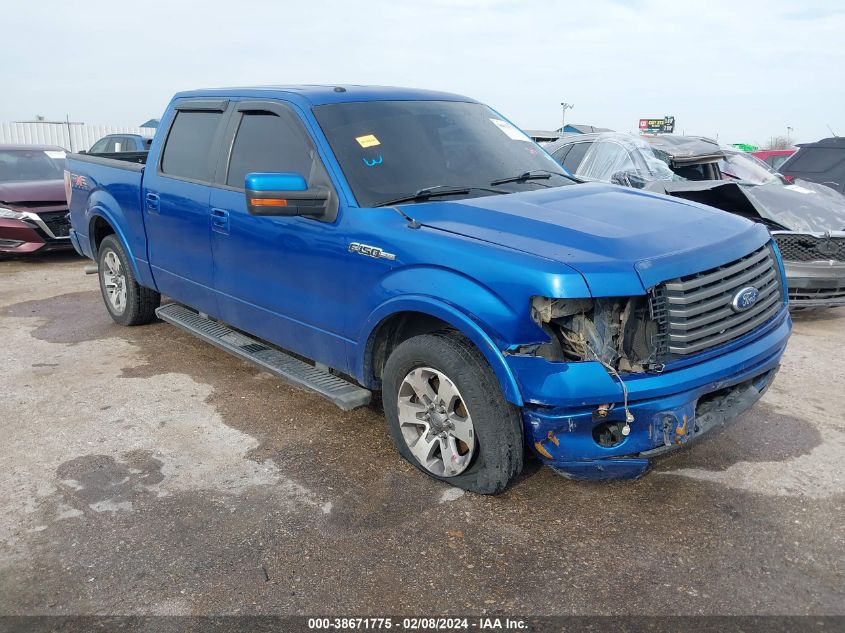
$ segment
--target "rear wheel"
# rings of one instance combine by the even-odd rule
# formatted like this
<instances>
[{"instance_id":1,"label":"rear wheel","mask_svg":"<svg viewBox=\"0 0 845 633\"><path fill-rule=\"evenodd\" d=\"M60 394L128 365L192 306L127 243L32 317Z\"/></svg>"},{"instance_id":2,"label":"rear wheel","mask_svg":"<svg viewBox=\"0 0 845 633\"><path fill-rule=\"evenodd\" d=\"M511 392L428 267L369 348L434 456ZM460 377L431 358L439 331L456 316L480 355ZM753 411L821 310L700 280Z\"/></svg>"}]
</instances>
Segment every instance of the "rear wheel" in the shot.
<instances>
[{"instance_id":1,"label":"rear wheel","mask_svg":"<svg viewBox=\"0 0 845 633\"><path fill-rule=\"evenodd\" d=\"M116 236L110 235L103 239L98 250L98 273L102 295L106 306L113 320L122 325L131 326L149 323L154 318L156 309L160 304L160 294L153 290L139 285L134 276L125 251Z\"/></svg>"},{"instance_id":2,"label":"rear wheel","mask_svg":"<svg viewBox=\"0 0 845 633\"><path fill-rule=\"evenodd\" d=\"M523 462L523 434L519 409L505 400L493 372L481 354L467 339L455 332L446 331L413 337L399 345L389 357L383 373L383 397L385 414L390 432L398 451L410 462L428 475L467 490L483 494L497 494L503 491L521 471Z\"/></svg>"}]
</instances>

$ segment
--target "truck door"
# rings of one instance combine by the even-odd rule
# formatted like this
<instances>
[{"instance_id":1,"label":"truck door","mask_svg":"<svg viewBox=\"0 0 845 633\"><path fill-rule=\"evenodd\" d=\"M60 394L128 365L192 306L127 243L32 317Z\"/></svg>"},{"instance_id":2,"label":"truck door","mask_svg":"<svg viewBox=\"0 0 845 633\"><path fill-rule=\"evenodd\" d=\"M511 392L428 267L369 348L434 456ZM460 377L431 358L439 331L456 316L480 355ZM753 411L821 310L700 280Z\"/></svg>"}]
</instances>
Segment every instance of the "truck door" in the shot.
<instances>
[{"instance_id":1,"label":"truck door","mask_svg":"<svg viewBox=\"0 0 845 633\"><path fill-rule=\"evenodd\" d=\"M224 122L227 101L192 99L177 104L175 114L171 119L157 163L147 165L143 181L142 201L149 248L150 263L157 286L161 292L203 312L216 315L217 308L213 290L213 266L210 241L211 223L209 208L210 185L214 179L221 138L225 127Z\"/></svg>"},{"instance_id":2,"label":"truck door","mask_svg":"<svg viewBox=\"0 0 845 633\"><path fill-rule=\"evenodd\" d=\"M339 369L346 368L346 340L340 334L344 320L345 278L345 244L336 218L284 217L253 216L248 213L244 191L245 175L255 172L294 172L304 176L310 187L325 186L331 188L336 217L337 195L314 145L299 116L292 108L278 101L243 101L238 104L228 125L224 153L217 175L219 186L211 192L212 248L214 259L214 282L221 319L287 349Z\"/></svg>"}]
</instances>

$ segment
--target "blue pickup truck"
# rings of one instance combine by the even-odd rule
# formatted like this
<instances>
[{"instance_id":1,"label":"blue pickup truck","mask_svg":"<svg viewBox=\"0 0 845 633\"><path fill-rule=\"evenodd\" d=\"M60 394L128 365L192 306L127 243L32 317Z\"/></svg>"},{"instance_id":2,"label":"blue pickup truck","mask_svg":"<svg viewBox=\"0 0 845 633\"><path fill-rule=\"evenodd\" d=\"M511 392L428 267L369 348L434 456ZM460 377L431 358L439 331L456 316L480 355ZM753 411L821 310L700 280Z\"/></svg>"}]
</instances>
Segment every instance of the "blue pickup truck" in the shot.
<instances>
[{"instance_id":1,"label":"blue pickup truck","mask_svg":"<svg viewBox=\"0 0 845 633\"><path fill-rule=\"evenodd\" d=\"M335 402L343 409L366 405L380 391L388 429L400 455L426 474L468 490L489 494L502 492L521 471L527 448L562 475L583 479L634 478L646 472L653 457L684 445L751 406L772 382L791 329L781 258L765 227L699 204L605 184L579 183L505 117L473 99L439 92L355 86L288 86L179 92L168 106L144 164L94 156L69 155L66 176L74 247L96 262L105 306L117 324L138 325L160 318Z\"/></svg>"}]
</instances>

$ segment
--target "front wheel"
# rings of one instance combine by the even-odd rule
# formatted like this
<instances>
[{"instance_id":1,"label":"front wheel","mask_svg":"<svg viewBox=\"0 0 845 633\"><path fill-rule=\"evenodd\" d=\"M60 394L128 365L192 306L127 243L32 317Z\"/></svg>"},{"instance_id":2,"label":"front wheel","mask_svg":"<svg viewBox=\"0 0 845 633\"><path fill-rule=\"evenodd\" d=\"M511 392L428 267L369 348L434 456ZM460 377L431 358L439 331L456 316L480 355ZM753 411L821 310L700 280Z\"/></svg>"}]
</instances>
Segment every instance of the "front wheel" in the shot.
<instances>
[{"instance_id":1,"label":"front wheel","mask_svg":"<svg viewBox=\"0 0 845 633\"><path fill-rule=\"evenodd\" d=\"M147 324L154 318L156 309L160 304L160 294L154 290L139 285L135 278L124 248L115 235L109 235L103 239L98 250L98 275L103 299L111 317L118 324L129 326Z\"/></svg>"},{"instance_id":2,"label":"front wheel","mask_svg":"<svg viewBox=\"0 0 845 633\"><path fill-rule=\"evenodd\" d=\"M445 331L410 338L398 346L389 357L383 372L383 395L385 415L394 444L405 459L430 476L467 490L483 494L497 494L503 491L523 469L523 433L519 409L505 400L495 376L483 356L466 338L455 332Z\"/></svg>"}]
</instances>

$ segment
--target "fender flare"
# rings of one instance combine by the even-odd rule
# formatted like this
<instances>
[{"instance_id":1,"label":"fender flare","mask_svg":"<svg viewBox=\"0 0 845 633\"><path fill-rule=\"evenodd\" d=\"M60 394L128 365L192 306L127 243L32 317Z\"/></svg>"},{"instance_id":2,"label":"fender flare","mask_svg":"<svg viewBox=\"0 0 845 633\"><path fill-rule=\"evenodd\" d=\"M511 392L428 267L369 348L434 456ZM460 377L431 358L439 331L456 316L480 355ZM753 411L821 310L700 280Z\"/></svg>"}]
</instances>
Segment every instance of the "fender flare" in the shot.
<instances>
[{"instance_id":1,"label":"fender flare","mask_svg":"<svg viewBox=\"0 0 845 633\"><path fill-rule=\"evenodd\" d=\"M97 218L101 218L113 229L115 234L119 240L127 255L135 278L139 279L139 271L135 257L129 245L123 230L104 206L96 205L89 208L86 213L86 229L89 231L87 237L92 255L95 255L90 228L93 221Z\"/></svg>"},{"instance_id":2,"label":"fender flare","mask_svg":"<svg viewBox=\"0 0 845 633\"><path fill-rule=\"evenodd\" d=\"M372 335L384 320L395 314L403 312L418 312L435 317L449 324L469 339L481 352L494 371L506 400L520 407L524 404L515 376L506 362L502 352L496 345L493 340L471 317L445 302L426 295L404 295L386 301L370 314L361 329L362 335L359 339L359 352L356 359L355 374L363 379L366 356L369 352L369 345Z\"/></svg>"}]
</instances>

